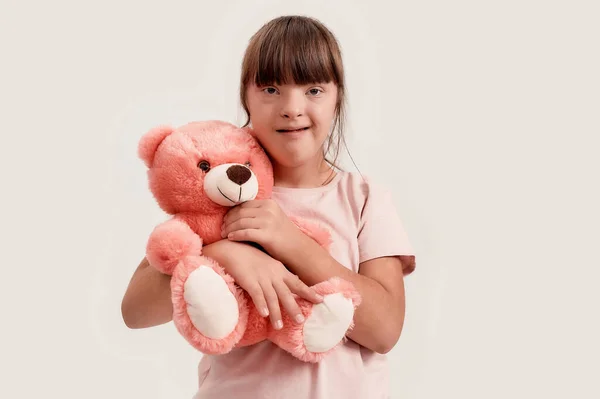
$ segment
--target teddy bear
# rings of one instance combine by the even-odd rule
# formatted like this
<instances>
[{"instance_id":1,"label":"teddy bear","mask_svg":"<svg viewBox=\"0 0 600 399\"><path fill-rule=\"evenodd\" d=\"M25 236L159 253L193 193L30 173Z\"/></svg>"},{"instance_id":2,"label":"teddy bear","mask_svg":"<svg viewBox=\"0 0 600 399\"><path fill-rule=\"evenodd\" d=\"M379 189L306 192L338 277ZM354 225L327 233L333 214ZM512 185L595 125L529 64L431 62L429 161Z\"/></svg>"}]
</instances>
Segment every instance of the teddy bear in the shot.
<instances>
[{"instance_id":1,"label":"teddy bear","mask_svg":"<svg viewBox=\"0 0 600 399\"><path fill-rule=\"evenodd\" d=\"M283 326L279 331L273 328L267 317L260 315L251 298L215 260L202 255L203 246L221 240L221 227L225 214L232 207L249 200L270 198L273 185L273 171L269 158L248 127L240 128L224 120L192 121L177 128L166 125L154 127L141 137L138 147L138 155L146 165L149 188L159 206L170 218L153 229L146 244L146 257L150 264L164 274L171 276L170 284L172 293L173 321L179 333L195 348L205 354L224 354L237 347L249 346L267 339L301 361L318 362L345 340L346 334L352 329L354 314L362 299L352 283L336 277L313 285L314 290L324 298L322 303L315 304L294 295L306 321L298 325L282 310ZM325 248L329 245L329 233L322 227L288 215L298 228Z\"/></svg>"}]
</instances>

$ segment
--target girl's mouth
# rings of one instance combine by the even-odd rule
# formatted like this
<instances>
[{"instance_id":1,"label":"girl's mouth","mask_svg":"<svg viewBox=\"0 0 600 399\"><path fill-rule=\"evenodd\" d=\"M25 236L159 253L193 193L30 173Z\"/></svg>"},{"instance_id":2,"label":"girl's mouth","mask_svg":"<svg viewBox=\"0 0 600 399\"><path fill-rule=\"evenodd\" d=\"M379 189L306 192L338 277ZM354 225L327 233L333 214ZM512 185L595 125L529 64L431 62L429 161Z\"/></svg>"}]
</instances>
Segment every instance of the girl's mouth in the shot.
<instances>
[{"instance_id":1,"label":"girl's mouth","mask_svg":"<svg viewBox=\"0 0 600 399\"><path fill-rule=\"evenodd\" d=\"M276 130L277 132L282 133L291 133L300 132L309 129L309 127L303 127L305 128L293 129L280 129Z\"/></svg>"}]
</instances>

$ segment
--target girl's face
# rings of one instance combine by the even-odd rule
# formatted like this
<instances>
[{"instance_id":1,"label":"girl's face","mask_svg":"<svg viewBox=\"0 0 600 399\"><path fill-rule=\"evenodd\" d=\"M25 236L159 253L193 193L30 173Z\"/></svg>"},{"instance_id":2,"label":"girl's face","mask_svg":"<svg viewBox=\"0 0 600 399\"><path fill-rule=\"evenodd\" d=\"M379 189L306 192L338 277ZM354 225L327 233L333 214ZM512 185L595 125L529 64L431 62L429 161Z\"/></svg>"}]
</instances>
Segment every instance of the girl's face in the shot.
<instances>
[{"instance_id":1,"label":"girl's face","mask_svg":"<svg viewBox=\"0 0 600 399\"><path fill-rule=\"evenodd\" d=\"M329 134L334 120L337 97L337 87L334 82L328 83L304 85L289 84L258 87L254 84L249 85L246 91L246 100L249 112L251 124L259 141L270 156L273 162L281 166L289 168L301 166L309 162L319 163L324 159L323 146Z\"/></svg>"}]
</instances>

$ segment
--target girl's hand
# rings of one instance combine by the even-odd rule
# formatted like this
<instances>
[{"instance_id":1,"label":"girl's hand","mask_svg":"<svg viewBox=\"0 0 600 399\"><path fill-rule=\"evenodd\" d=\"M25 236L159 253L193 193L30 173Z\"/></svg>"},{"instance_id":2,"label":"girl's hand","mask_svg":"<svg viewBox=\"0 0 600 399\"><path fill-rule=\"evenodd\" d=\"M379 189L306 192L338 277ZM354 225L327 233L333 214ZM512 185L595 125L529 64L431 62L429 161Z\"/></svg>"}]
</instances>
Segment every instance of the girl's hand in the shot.
<instances>
[{"instance_id":1,"label":"girl's hand","mask_svg":"<svg viewBox=\"0 0 600 399\"><path fill-rule=\"evenodd\" d=\"M260 245L275 258L284 259L290 248L297 243L303 234L281 209L274 200L252 200L231 209L224 218L222 233L222 237L234 241L250 241Z\"/></svg>"},{"instance_id":2,"label":"girl's hand","mask_svg":"<svg viewBox=\"0 0 600 399\"><path fill-rule=\"evenodd\" d=\"M296 275L289 272L282 263L250 245L225 240L218 243L209 251L205 251L204 254L214 259L222 265L227 273L231 275L239 286L248 292L259 312L264 317L270 316L271 322L274 328L279 329L283 326L281 314L280 303L294 321L301 323L305 320L293 294L314 303L322 302L323 298L299 279Z\"/></svg>"}]
</instances>

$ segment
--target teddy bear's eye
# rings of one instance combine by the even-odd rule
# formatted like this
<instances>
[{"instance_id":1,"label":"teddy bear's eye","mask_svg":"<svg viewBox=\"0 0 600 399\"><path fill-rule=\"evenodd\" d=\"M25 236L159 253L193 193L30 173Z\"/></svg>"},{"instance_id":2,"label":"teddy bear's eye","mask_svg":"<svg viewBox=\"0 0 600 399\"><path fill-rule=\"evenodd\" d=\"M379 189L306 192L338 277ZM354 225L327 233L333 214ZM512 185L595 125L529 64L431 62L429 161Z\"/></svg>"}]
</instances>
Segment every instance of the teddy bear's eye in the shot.
<instances>
[{"instance_id":1,"label":"teddy bear's eye","mask_svg":"<svg viewBox=\"0 0 600 399\"><path fill-rule=\"evenodd\" d=\"M207 172L210 170L210 166L209 162L203 160L199 162L197 166L198 166L198 168L205 172Z\"/></svg>"}]
</instances>

